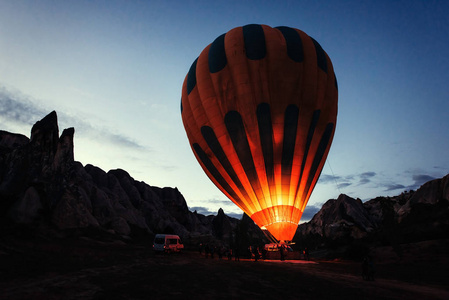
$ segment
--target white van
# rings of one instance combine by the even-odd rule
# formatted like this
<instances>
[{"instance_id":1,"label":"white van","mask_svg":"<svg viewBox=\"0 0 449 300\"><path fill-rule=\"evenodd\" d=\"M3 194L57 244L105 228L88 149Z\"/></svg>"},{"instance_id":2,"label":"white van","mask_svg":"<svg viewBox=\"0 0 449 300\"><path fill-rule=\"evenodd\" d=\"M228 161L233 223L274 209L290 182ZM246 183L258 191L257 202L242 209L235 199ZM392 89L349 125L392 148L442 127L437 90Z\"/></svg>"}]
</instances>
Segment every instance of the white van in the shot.
<instances>
[{"instance_id":1,"label":"white van","mask_svg":"<svg viewBox=\"0 0 449 300\"><path fill-rule=\"evenodd\" d=\"M154 241L153 248L154 251L161 252L169 253L172 252L180 252L184 247L180 238L178 235L162 234L156 234Z\"/></svg>"}]
</instances>

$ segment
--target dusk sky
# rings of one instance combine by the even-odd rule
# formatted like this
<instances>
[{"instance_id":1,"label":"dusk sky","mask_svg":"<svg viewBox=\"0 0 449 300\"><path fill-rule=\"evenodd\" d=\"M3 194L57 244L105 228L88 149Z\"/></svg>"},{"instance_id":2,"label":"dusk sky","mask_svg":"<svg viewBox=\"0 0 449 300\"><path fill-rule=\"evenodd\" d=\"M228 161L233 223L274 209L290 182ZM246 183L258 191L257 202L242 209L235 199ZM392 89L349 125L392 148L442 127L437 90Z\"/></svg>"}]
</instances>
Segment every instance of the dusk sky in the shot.
<instances>
[{"instance_id":1,"label":"dusk sky","mask_svg":"<svg viewBox=\"0 0 449 300\"><path fill-rule=\"evenodd\" d=\"M0 0L0 129L29 136L32 125L55 109L58 115L60 133L67 127L75 127L75 159L84 165L92 164L106 171L119 168L126 170L134 179L159 187L177 187L184 196L190 209L205 214L216 213L221 206L227 214L241 214L240 209L215 187L202 170L190 148L181 119L180 106L182 84L191 65L203 49L217 37L233 28L253 23L298 28L317 40L332 60L339 86L339 106L335 136L327 161L302 219L307 220L329 199L336 198L342 193L365 201L378 196L395 196L406 190L417 189L422 183L449 174L449 1L228 1L49 1L14 1Z\"/></svg>"}]
</instances>

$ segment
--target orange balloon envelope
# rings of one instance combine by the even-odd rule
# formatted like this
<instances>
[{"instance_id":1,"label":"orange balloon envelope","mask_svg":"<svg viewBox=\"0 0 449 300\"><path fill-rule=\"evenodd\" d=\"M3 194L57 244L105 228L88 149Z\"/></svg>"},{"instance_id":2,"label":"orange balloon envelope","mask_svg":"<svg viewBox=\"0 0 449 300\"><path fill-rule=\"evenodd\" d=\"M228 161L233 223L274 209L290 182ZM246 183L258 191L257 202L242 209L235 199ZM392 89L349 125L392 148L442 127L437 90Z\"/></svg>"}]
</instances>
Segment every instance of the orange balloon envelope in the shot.
<instances>
[{"instance_id":1,"label":"orange balloon envelope","mask_svg":"<svg viewBox=\"0 0 449 300\"><path fill-rule=\"evenodd\" d=\"M337 83L332 64L327 54L315 40L300 30L288 27L275 27L251 24L233 29L217 38L205 48L192 65L183 83L181 106L182 120L193 152L205 172L218 188L249 216L260 228L268 230L279 242L292 240L305 207L322 170L334 136L337 113L338 92Z\"/></svg>"}]
</instances>

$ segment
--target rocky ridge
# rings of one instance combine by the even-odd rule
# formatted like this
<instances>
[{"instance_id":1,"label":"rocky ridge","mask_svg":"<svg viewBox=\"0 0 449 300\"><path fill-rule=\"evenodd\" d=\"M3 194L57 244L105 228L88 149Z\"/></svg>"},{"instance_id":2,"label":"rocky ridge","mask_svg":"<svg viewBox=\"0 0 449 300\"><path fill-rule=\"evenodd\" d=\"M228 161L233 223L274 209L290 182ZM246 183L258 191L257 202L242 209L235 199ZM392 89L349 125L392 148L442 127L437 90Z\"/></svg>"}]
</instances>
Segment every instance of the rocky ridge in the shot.
<instances>
[{"instance_id":1,"label":"rocky ridge","mask_svg":"<svg viewBox=\"0 0 449 300\"><path fill-rule=\"evenodd\" d=\"M162 188L153 186L134 180L126 171L119 169L106 172L95 166L89 164L85 166L74 160L73 144L74 128L64 129L60 137L57 119L57 113L53 111L33 126L31 132L31 138L18 134L0 131L0 215L3 227L16 224L32 227L43 224L59 231L79 229L99 229L114 234L126 237L140 234L175 233L184 238L199 236L209 236L230 239L239 221L225 215L222 210L216 216L205 216L189 211L186 201L177 188L166 187Z\"/></svg>"},{"instance_id":2,"label":"rocky ridge","mask_svg":"<svg viewBox=\"0 0 449 300\"><path fill-rule=\"evenodd\" d=\"M394 197L378 197L363 203L360 199L355 199L343 194L336 199L328 200L321 209L309 222L299 225L295 239L299 244L307 244L313 247L334 247L363 242L375 246L389 245L397 248L398 244L412 243L435 239L446 239L449 235L449 174L444 177L427 182L416 191L408 191Z\"/></svg>"}]
</instances>

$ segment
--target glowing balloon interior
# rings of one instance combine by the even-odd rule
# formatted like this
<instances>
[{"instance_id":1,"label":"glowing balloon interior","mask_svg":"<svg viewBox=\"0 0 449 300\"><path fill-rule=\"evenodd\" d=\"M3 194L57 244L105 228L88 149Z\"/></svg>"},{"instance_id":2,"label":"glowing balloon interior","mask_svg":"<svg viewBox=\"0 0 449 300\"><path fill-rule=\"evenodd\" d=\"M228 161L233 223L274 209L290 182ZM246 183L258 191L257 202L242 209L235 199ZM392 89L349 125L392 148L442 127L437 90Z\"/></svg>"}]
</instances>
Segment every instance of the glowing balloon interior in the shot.
<instances>
[{"instance_id":1,"label":"glowing balloon interior","mask_svg":"<svg viewBox=\"0 0 449 300\"><path fill-rule=\"evenodd\" d=\"M334 136L337 113L338 92L337 83L332 64L327 54L315 40L300 30L287 27L272 27L254 24L235 28L215 39L213 43L206 47L192 65L185 79L182 90L181 111L183 123L193 152L207 175L221 191L254 220L259 227L267 229L279 241L292 240L305 207L322 170Z\"/></svg>"}]
</instances>

